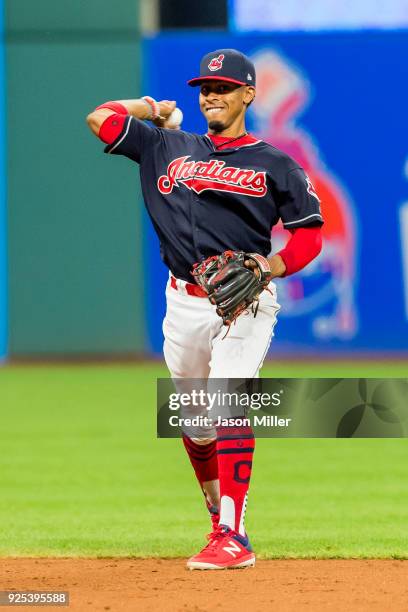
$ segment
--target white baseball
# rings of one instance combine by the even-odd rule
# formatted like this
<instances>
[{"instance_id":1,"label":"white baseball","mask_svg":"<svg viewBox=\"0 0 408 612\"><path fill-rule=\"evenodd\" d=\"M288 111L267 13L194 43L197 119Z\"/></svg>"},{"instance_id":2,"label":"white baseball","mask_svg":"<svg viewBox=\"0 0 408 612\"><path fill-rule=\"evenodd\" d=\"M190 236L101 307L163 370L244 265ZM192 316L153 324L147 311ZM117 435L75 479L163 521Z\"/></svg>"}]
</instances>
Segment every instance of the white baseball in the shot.
<instances>
[{"instance_id":1,"label":"white baseball","mask_svg":"<svg viewBox=\"0 0 408 612\"><path fill-rule=\"evenodd\" d=\"M174 129L181 125L183 118L183 114L181 110L177 107L173 110L173 111L168 118L166 122L166 127L171 128L169 129Z\"/></svg>"}]
</instances>

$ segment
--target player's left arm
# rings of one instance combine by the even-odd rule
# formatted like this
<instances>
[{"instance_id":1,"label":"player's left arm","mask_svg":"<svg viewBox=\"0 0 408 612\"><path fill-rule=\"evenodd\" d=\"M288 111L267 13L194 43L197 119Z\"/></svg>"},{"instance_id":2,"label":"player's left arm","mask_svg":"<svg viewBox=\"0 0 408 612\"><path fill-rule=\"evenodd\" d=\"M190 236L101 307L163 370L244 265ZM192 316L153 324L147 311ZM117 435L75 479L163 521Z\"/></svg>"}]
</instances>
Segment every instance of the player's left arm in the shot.
<instances>
[{"instance_id":1,"label":"player's left arm","mask_svg":"<svg viewBox=\"0 0 408 612\"><path fill-rule=\"evenodd\" d=\"M304 268L314 259L320 254L322 247L322 236L320 227L300 227L290 231L292 235L285 247L280 251L268 260L274 277L278 276L283 277L288 276L297 272Z\"/></svg>"},{"instance_id":2,"label":"player's left arm","mask_svg":"<svg viewBox=\"0 0 408 612\"><path fill-rule=\"evenodd\" d=\"M301 167L294 167L285 174L281 185L277 185L279 198L278 205L279 212L284 228L290 231L292 235L285 247L278 253L268 259L273 277L284 277L299 271L309 264L321 252L322 242L321 227L323 223L320 206L320 200L309 178Z\"/></svg>"},{"instance_id":3,"label":"player's left arm","mask_svg":"<svg viewBox=\"0 0 408 612\"><path fill-rule=\"evenodd\" d=\"M281 277L285 277L299 271L305 267L314 259L318 256L321 251L322 245L322 237L320 227L301 227L290 231L292 235L285 247L280 251L268 259L268 261L272 276L271 278ZM255 269L255 264L251 261L247 261L245 265L251 269Z\"/></svg>"}]
</instances>

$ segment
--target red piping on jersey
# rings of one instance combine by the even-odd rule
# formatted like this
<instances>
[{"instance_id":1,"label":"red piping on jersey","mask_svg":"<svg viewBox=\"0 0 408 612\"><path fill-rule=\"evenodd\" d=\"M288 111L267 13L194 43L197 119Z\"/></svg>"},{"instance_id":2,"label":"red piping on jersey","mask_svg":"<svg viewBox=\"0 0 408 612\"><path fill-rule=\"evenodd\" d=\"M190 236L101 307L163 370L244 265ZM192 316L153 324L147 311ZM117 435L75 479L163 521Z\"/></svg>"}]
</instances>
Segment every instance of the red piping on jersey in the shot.
<instances>
[{"instance_id":1,"label":"red piping on jersey","mask_svg":"<svg viewBox=\"0 0 408 612\"><path fill-rule=\"evenodd\" d=\"M286 268L284 276L288 276L302 269L307 265L321 252L322 246L321 227L301 227L291 230L292 236L284 248L278 252L285 264Z\"/></svg>"},{"instance_id":2,"label":"red piping on jersey","mask_svg":"<svg viewBox=\"0 0 408 612\"><path fill-rule=\"evenodd\" d=\"M224 148L235 148L258 142L260 141L249 133L236 140L233 140L232 137L228 137L217 135L207 134L207 136L217 148L220 151L223 147L224 142L227 146ZM228 147L228 142L230 144Z\"/></svg>"}]
</instances>

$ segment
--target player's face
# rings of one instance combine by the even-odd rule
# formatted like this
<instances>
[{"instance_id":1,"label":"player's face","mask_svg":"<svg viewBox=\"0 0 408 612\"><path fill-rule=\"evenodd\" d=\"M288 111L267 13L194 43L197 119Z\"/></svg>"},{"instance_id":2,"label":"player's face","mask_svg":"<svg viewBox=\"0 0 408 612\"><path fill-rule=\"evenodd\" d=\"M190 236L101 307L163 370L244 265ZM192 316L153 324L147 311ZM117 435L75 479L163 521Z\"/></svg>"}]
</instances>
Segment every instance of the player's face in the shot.
<instances>
[{"instance_id":1,"label":"player's face","mask_svg":"<svg viewBox=\"0 0 408 612\"><path fill-rule=\"evenodd\" d=\"M216 132L221 132L227 129L235 123L243 119L246 111L247 105L254 97L254 87L242 86L225 81L219 81L215 80L202 83L200 90L199 102L201 111L207 120L208 128Z\"/></svg>"}]
</instances>

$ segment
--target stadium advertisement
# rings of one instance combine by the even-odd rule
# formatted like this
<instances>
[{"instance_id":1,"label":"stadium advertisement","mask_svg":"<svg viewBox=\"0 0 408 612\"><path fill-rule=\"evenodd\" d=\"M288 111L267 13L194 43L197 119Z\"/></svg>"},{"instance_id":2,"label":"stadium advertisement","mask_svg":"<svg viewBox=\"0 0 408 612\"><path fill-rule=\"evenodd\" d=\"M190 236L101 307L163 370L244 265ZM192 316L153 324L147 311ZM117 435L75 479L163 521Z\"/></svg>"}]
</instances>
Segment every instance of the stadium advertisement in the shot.
<instances>
[{"instance_id":1,"label":"stadium advertisement","mask_svg":"<svg viewBox=\"0 0 408 612\"><path fill-rule=\"evenodd\" d=\"M277 280L278 300L282 306L272 348L273 354L310 353L399 353L407 350L408 324L408 184L407 180L408 136L405 102L399 91L406 78L406 65L402 60L408 51L408 38L405 32L290 33L234 35L208 34L162 34L144 40L144 92L158 99L175 99L184 114L183 129L203 134L207 127L198 107L197 90L187 86L186 81L197 74L201 57L209 51L221 48L237 48L251 57L257 67L257 100L248 113L248 128L252 133L286 152L305 168L320 197L325 221L322 254L304 270L290 278ZM162 345L161 322L165 307L164 288L168 274L160 259L158 242L146 214L145 247L146 259L151 267L147 279L154 279L146 288L146 301L158 306L147 310L150 350L159 353ZM288 239L289 234L277 225L272 233L271 250L276 253ZM170 70L157 69L166 63Z\"/></svg>"}]
</instances>

